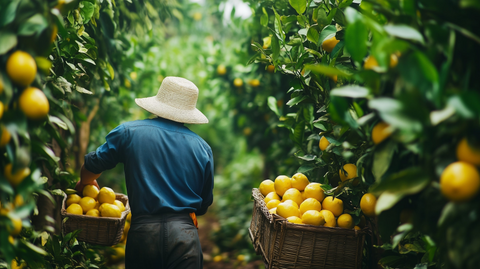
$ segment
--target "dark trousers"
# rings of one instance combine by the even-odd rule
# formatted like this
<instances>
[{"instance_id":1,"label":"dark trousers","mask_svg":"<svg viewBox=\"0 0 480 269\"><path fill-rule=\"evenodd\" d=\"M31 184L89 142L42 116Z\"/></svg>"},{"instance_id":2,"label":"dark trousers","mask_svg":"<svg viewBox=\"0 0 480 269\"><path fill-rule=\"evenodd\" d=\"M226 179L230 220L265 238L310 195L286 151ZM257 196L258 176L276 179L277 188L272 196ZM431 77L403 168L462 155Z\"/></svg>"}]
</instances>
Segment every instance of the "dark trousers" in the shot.
<instances>
[{"instance_id":1,"label":"dark trousers","mask_svg":"<svg viewBox=\"0 0 480 269\"><path fill-rule=\"evenodd\" d=\"M167 213L160 215L137 216L133 219L128 235L126 247L126 258L125 263L126 269L146 269L150 268L161 269L199 269L203 267L203 256L197 230L192 221L188 213Z\"/></svg>"}]
</instances>

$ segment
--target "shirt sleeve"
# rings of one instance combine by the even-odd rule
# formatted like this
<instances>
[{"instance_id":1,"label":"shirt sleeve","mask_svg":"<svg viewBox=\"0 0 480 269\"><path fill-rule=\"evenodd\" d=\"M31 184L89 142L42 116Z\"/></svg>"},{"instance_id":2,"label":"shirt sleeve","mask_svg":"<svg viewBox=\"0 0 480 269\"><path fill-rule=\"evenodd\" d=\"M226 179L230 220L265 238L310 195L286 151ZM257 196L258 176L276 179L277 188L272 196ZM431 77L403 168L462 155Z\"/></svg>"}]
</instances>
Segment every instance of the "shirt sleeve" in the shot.
<instances>
[{"instance_id":1,"label":"shirt sleeve","mask_svg":"<svg viewBox=\"0 0 480 269\"><path fill-rule=\"evenodd\" d=\"M119 125L109 133L106 137L106 142L94 151L89 153L85 156L85 160L84 165L87 170L93 173L97 174L101 173L106 170L114 168L119 162L123 162L122 146L124 139L125 133L125 129L124 125Z\"/></svg>"},{"instance_id":2,"label":"shirt sleeve","mask_svg":"<svg viewBox=\"0 0 480 269\"><path fill-rule=\"evenodd\" d=\"M196 215L204 215L207 211L208 207L212 204L213 200L214 175L214 166L213 155L210 149L209 154L209 160L206 167L205 174L205 184L204 184L201 196L203 200L201 206L200 210L196 211Z\"/></svg>"}]
</instances>

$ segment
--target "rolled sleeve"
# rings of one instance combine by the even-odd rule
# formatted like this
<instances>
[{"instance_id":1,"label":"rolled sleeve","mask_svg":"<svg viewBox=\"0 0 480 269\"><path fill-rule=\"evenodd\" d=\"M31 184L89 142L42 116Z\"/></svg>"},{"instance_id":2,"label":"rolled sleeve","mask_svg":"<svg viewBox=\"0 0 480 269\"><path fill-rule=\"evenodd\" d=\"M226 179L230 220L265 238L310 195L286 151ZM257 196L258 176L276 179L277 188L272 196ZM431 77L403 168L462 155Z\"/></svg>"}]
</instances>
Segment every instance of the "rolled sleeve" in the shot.
<instances>
[{"instance_id":1,"label":"rolled sleeve","mask_svg":"<svg viewBox=\"0 0 480 269\"><path fill-rule=\"evenodd\" d=\"M112 130L106 137L106 141L104 144L97 148L97 150L86 154L85 159L84 165L87 170L93 173L97 174L101 173L106 170L114 168L119 162L123 162L123 155L122 144L124 140L125 132L125 128L123 125L119 125L119 126Z\"/></svg>"}]
</instances>

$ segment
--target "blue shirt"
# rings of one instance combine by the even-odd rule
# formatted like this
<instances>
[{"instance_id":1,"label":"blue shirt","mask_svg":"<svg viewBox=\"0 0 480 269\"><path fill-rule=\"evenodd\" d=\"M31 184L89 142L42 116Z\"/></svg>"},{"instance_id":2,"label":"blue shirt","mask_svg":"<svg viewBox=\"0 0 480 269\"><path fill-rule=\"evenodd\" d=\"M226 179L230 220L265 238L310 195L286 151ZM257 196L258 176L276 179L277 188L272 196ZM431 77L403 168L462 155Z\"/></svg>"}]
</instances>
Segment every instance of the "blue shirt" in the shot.
<instances>
[{"instance_id":1,"label":"blue shirt","mask_svg":"<svg viewBox=\"0 0 480 269\"><path fill-rule=\"evenodd\" d=\"M213 156L210 146L201 138L182 124L161 118L140 120L124 123L112 130L106 137L106 142L95 151L88 153L85 157L85 167L88 171L98 174L106 170L114 168L118 163L124 163L124 169L127 189L132 215L157 214L164 212L194 212L198 215L204 215L213 200L213 176L214 170Z\"/></svg>"}]
</instances>

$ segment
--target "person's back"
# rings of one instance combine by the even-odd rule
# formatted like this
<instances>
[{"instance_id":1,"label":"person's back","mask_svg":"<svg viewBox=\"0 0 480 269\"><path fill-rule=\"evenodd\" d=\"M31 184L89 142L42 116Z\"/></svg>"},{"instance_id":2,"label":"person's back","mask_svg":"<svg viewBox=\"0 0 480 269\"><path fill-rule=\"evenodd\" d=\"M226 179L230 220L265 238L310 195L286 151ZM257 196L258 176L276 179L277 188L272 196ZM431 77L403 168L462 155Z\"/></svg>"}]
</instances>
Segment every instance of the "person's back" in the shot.
<instances>
[{"instance_id":1,"label":"person's back","mask_svg":"<svg viewBox=\"0 0 480 269\"><path fill-rule=\"evenodd\" d=\"M196 227L196 215L204 214L213 201L213 157L211 149L207 143L196 134L185 127L183 123L201 124L208 123L208 119L195 108L198 91L195 85L186 79L171 77L166 77L155 97L136 99L136 104L160 118L128 122L120 125L107 135L106 142L95 151L87 154L81 174L81 179L75 188L80 192L86 184L97 184L96 180L103 171L113 168L119 163L124 163L125 176L129 201L132 212L132 221L128 236L126 251L126 268L202 268L203 257Z\"/></svg>"}]
</instances>

